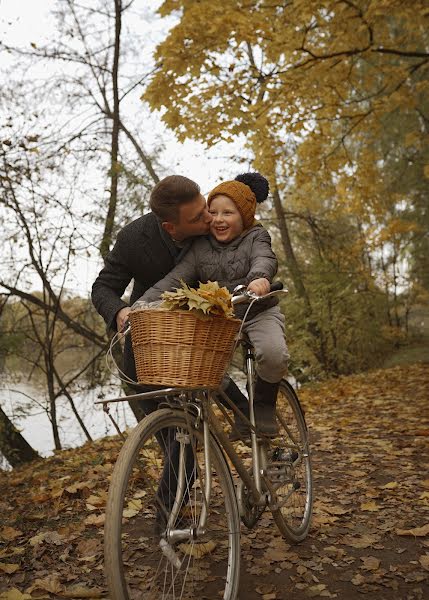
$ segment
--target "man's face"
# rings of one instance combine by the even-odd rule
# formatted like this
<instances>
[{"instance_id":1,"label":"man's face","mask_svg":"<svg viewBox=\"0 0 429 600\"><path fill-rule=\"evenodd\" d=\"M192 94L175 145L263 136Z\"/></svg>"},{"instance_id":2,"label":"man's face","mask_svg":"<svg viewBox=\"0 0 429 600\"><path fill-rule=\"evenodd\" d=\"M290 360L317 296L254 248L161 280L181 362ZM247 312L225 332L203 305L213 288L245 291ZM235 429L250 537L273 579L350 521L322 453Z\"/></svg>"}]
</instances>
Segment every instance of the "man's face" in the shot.
<instances>
[{"instance_id":1,"label":"man's face","mask_svg":"<svg viewBox=\"0 0 429 600\"><path fill-rule=\"evenodd\" d=\"M209 214L204 196L200 195L193 200L184 204L179 207L179 219L177 223L165 222L162 224L164 228L171 236L175 241L182 241L190 237L207 234L213 217Z\"/></svg>"}]
</instances>

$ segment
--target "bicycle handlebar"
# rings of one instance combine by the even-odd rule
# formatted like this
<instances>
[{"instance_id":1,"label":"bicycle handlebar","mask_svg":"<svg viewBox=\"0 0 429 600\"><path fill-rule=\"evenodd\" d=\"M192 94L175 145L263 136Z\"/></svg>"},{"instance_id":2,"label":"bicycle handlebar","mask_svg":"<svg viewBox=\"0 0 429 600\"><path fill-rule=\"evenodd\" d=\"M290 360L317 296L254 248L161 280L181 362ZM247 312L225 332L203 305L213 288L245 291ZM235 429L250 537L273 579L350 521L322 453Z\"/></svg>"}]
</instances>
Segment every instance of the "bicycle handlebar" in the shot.
<instances>
[{"instance_id":1,"label":"bicycle handlebar","mask_svg":"<svg viewBox=\"0 0 429 600\"><path fill-rule=\"evenodd\" d=\"M260 296L249 290L247 288L245 285L240 285L236 287L233 291L232 302L233 305L245 303L256 302L260 301L280 293L288 294L288 290L284 288L283 284L280 280L270 285L270 293Z\"/></svg>"},{"instance_id":2,"label":"bicycle handlebar","mask_svg":"<svg viewBox=\"0 0 429 600\"><path fill-rule=\"evenodd\" d=\"M284 288L282 281L276 281L270 285L270 292L265 295L259 296L253 292L247 289L246 285L238 285L233 291L231 300L233 305L253 302L257 302L277 294L280 293L288 293L288 290ZM124 335L128 334L131 330L130 323L128 319L120 333Z\"/></svg>"}]
</instances>

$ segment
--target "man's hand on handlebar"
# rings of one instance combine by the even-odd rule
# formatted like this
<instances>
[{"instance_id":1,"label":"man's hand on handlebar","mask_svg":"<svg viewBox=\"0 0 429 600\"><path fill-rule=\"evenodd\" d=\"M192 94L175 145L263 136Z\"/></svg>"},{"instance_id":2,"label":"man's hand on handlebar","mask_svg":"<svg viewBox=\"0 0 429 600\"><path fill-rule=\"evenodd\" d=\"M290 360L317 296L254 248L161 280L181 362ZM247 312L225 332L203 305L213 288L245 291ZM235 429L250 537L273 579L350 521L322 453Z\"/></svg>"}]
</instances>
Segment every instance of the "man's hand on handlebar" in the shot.
<instances>
[{"instance_id":1,"label":"man's hand on handlebar","mask_svg":"<svg viewBox=\"0 0 429 600\"><path fill-rule=\"evenodd\" d=\"M125 307L118 311L116 317L117 331L120 332L124 329L125 329L128 319L128 314L130 313L131 309L130 307Z\"/></svg>"},{"instance_id":2,"label":"man's hand on handlebar","mask_svg":"<svg viewBox=\"0 0 429 600\"><path fill-rule=\"evenodd\" d=\"M270 281L265 278L259 278L254 280L247 286L247 290L252 292L259 296L265 295L270 292Z\"/></svg>"}]
</instances>

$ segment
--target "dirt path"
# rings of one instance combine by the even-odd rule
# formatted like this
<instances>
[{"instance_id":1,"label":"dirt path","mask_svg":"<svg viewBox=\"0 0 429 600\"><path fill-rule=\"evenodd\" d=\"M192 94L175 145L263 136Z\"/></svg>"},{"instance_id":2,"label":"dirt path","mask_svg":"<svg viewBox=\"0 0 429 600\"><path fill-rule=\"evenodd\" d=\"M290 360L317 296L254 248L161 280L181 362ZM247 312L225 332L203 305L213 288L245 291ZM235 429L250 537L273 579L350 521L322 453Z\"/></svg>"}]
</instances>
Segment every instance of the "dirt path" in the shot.
<instances>
[{"instance_id":1,"label":"dirt path","mask_svg":"<svg viewBox=\"0 0 429 600\"><path fill-rule=\"evenodd\" d=\"M315 505L313 525L309 537L298 546L290 546L278 535L269 513L263 516L257 529L249 532L243 526L240 600L298 600L316 597L354 600L363 597L379 600L419 600L429 596L429 504L428 443L429 369L427 364L389 369L345 378L301 391L313 440L313 462L315 485ZM102 530L108 478L120 444L117 439L109 439L66 452L26 468L0 475L0 599L105 597L102 563Z\"/></svg>"},{"instance_id":2,"label":"dirt path","mask_svg":"<svg viewBox=\"0 0 429 600\"><path fill-rule=\"evenodd\" d=\"M241 599L302 599L310 597L322 597L352 600L356 598L416 600L429 597L429 447L429 365L397 368L346 378L305 390L301 395L307 412L306 417L313 435L313 462L315 486L315 507L313 524L309 537L298 546L288 547L280 537L272 539L272 524L269 516L264 518L256 536L252 534L243 537L243 566ZM402 530L413 530L406 536Z\"/></svg>"}]
</instances>

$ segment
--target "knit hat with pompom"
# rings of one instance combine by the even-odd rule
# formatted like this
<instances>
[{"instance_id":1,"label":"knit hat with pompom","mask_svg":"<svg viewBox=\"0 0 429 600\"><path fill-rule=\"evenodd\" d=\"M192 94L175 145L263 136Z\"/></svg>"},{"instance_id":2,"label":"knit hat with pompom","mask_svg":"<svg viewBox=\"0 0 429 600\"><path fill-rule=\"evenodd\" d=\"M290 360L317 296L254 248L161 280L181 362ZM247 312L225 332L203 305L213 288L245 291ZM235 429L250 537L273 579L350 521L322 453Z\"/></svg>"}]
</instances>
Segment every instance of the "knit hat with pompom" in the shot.
<instances>
[{"instance_id":1,"label":"knit hat with pompom","mask_svg":"<svg viewBox=\"0 0 429 600\"><path fill-rule=\"evenodd\" d=\"M212 200L219 195L225 195L234 202L242 217L244 230L250 228L254 223L256 204L262 202L267 198L269 190L269 185L267 179L257 172L238 175L234 180L223 182L214 188L208 195L207 203L209 207Z\"/></svg>"}]
</instances>

